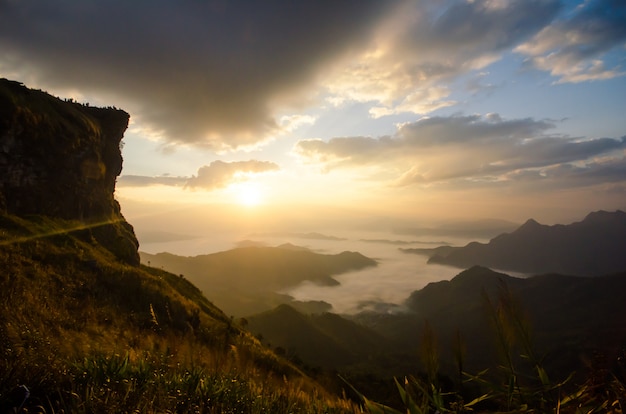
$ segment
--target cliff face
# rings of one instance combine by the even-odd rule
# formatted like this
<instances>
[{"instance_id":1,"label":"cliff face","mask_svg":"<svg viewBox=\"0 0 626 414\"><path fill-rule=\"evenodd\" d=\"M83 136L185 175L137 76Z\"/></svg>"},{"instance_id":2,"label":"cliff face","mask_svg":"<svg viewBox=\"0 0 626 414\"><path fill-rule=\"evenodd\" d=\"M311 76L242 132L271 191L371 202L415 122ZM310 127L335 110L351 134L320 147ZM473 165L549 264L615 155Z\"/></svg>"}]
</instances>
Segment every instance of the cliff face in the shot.
<instances>
[{"instance_id":1,"label":"cliff face","mask_svg":"<svg viewBox=\"0 0 626 414\"><path fill-rule=\"evenodd\" d=\"M16 82L0 78L0 212L21 216L40 215L67 220L79 221L87 225L87 237L92 237L114 253L119 258L131 264L139 264L138 243L131 226L123 219L118 202L114 199L115 182L122 169L120 143L129 121L129 115L122 110L89 107L77 103L64 101L40 91L31 90Z\"/></svg>"}]
</instances>

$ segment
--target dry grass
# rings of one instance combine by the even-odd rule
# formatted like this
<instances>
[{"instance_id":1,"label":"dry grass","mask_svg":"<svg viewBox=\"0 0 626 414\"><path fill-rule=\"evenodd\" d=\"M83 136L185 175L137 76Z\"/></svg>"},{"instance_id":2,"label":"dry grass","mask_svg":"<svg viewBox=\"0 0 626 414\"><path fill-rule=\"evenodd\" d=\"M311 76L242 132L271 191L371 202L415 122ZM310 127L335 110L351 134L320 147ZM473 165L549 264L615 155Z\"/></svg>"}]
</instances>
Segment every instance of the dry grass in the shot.
<instances>
[{"instance_id":1,"label":"dry grass","mask_svg":"<svg viewBox=\"0 0 626 414\"><path fill-rule=\"evenodd\" d=\"M28 220L3 215L0 219L0 362L0 414L21 405L20 386L26 386L30 393L19 412L63 413L76 412L232 412L263 413L299 412L307 413L354 412L357 408L348 401L328 394L296 368L267 349L214 306L190 283L179 276L146 267L134 267L117 262L109 252L98 245L85 229L70 231L78 224L38 217Z\"/></svg>"}]
</instances>

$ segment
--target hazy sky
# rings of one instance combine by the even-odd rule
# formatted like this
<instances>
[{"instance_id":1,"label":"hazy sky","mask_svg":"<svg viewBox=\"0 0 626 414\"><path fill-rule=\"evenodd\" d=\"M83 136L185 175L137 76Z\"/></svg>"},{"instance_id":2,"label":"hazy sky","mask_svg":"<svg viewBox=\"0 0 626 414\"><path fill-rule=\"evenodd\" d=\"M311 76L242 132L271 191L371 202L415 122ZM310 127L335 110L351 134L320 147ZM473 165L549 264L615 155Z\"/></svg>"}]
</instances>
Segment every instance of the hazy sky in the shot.
<instances>
[{"instance_id":1,"label":"hazy sky","mask_svg":"<svg viewBox=\"0 0 626 414\"><path fill-rule=\"evenodd\" d=\"M288 213L302 221L315 220L322 214L425 218L493 217L521 221L532 216L544 222L570 222L593 210L626 208L626 2L622 0L593 1L517 0L322 0L314 1L108 0L0 0L0 75L55 94L96 105L121 107L131 114L131 124L124 141L124 169L116 190L124 212L133 216L158 210L158 205L183 206L198 205L247 215L277 213L269 222L278 224Z\"/></svg>"}]
</instances>

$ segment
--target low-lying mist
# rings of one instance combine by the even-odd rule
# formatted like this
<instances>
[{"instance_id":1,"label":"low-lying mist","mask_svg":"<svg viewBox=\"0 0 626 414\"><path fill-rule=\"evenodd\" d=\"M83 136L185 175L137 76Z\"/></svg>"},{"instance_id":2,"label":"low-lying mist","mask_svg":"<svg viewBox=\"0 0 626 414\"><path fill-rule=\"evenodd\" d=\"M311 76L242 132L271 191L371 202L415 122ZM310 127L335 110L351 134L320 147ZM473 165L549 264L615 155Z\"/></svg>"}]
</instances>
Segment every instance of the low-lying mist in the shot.
<instances>
[{"instance_id":1,"label":"low-lying mist","mask_svg":"<svg viewBox=\"0 0 626 414\"><path fill-rule=\"evenodd\" d=\"M450 279L460 272L460 269L447 266L427 264L427 256L402 253L399 248L416 247L432 247L443 244L460 245L467 243L470 239L452 238L442 239L441 235L422 236L418 237L391 233L374 232L309 232L303 233L274 232L246 234L224 233L209 238L178 235L180 236L160 234L158 238L153 238L154 242L142 242L140 250L150 253L168 252L184 256L193 256L227 250L238 247L256 244L268 246L277 246L288 244L305 247L319 253L335 254L344 251L355 251L378 261L378 266L342 274L334 277L340 284L335 286L321 286L309 281L277 292L289 295L296 301L324 301L332 306L331 312L346 314L352 314L364 311L386 312L402 312L404 302L413 291L420 289L431 282Z\"/></svg>"},{"instance_id":2,"label":"low-lying mist","mask_svg":"<svg viewBox=\"0 0 626 414\"><path fill-rule=\"evenodd\" d=\"M427 256L411 255L400 252L396 246L375 245L380 248L377 255L373 256L361 251L367 256L375 258L378 262L378 266L336 276L335 278L340 284L336 286L322 286L306 281L292 289L288 289L283 292L292 296L295 300L302 301L322 300L332 305L332 311L336 313L351 314L363 311L388 312L399 312L404 311L402 305L412 291L420 289L431 282L450 279L459 273L459 269L440 265L427 265Z\"/></svg>"}]
</instances>

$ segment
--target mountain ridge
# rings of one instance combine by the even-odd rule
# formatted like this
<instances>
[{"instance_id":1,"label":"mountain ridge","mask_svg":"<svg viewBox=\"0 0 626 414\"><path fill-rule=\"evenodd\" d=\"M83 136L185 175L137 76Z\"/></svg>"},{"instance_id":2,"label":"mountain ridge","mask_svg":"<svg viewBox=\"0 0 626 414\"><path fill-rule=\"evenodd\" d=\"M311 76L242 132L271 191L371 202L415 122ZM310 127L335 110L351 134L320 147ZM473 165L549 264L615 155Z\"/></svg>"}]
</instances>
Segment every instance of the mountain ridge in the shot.
<instances>
[{"instance_id":1,"label":"mountain ridge","mask_svg":"<svg viewBox=\"0 0 626 414\"><path fill-rule=\"evenodd\" d=\"M462 247L443 246L435 249L401 249L405 252L430 255L429 263L445 264L463 268L479 265L502 270L531 274L544 273L558 273L585 276L613 273L626 270L626 257L623 253L626 249L626 213L619 210L613 212L599 211L590 213L581 221L566 225L558 224L550 226L541 224L531 218L511 233L503 233L493 238L487 243L472 242Z\"/></svg>"},{"instance_id":2,"label":"mountain ridge","mask_svg":"<svg viewBox=\"0 0 626 414\"><path fill-rule=\"evenodd\" d=\"M382 336L368 328L335 314L326 312L306 315L298 311L288 304L282 304L269 311L247 317L248 330L260 337L265 342L279 347L296 359L310 366L331 369L345 368L383 353L386 347L390 346L390 342Z\"/></svg>"},{"instance_id":3,"label":"mountain ridge","mask_svg":"<svg viewBox=\"0 0 626 414\"><path fill-rule=\"evenodd\" d=\"M290 245L283 245L278 247L262 246L254 246L240 247L220 252L189 257L175 255L170 253L151 254L140 252L142 262L157 267L161 267L174 273L183 275L204 291L207 296L223 310L235 316L243 317L273 308L280 303L290 303L291 298L279 292L307 281L322 285L331 286L339 284L333 276L349 271L377 265L376 261L357 252L344 251L338 254L323 254Z\"/></svg>"},{"instance_id":4,"label":"mountain ridge","mask_svg":"<svg viewBox=\"0 0 626 414\"><path fill-rule=\"evenodd\" d=\"M626 350L626 327L623 316L626 312L623 294L626 289L626 273L589 277L547 274L524 278L515 277L478 265L460 272L450 280L433 282L411 293L405 303L406 312L390 314L365 312L354 315L319 314L304 315L286 305L264 313L248 317L249 330L273 346L283 349L302 366L319 366L329 370L337 370L348 377L357 378L364 373L366 382L374 376L389 378L413 375L424 368L415 352L424 342L424 332L431 331L436 344L440 374L452 377L459 372L455 364L454 346L462 347L464 370L469 373L495 368L501 363L494 318L503 323L504 314L517 318L518 324L526 329L532 348L540 356L551 379L565 379L570 373L578 379L585 377L588 369L586 362L601 354L606 359L602 369L619 369L619 359ZM520 367L520 373L532 375L534 367L518 355L515 361ZM285 315L296 315L300 322L295 328ZM330 332L322 327L325 317L336 330ZM522 345L511 337L511 347L518 350Z\"/></svg>"}]
</instances>

